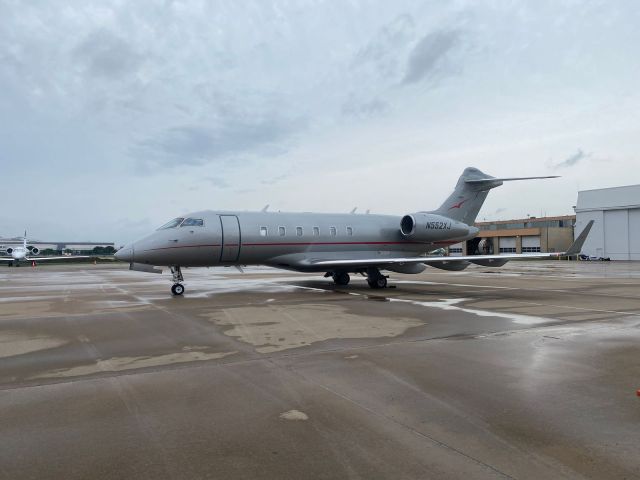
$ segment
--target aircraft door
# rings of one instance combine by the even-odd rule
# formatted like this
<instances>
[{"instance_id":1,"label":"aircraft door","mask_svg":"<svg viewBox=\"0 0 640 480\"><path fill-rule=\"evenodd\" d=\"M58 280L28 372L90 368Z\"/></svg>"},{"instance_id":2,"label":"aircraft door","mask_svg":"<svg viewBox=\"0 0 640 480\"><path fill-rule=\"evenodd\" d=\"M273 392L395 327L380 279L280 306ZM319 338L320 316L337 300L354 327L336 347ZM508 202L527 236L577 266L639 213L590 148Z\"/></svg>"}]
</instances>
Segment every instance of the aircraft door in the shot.
<instances>
[{"instance_id":1,"label":"aircraft door","mask_svg":"<svg viewBox=\"0 0 640 480\"><path fill-rule=\"evenodd\" d=\"M222 248L220 262L234 262L238 260L240 249L241 235L239 222L237 216L233 215L220 215L220 218L222 230Z\"/></svg>"}]
</instances>

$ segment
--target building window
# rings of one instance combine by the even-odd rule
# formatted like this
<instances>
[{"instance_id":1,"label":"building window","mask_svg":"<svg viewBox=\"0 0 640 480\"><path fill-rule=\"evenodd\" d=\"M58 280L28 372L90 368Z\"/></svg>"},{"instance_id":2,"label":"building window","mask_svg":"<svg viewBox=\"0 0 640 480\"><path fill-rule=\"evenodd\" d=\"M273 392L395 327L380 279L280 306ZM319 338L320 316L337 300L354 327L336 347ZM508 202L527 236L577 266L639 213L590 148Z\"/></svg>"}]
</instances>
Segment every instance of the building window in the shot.
<instances>
[{"instance_id":1,"label":"building window","mask_svg":"<svg viewBox=\"0 0 640 480\"><path fill-rule=\"evenodd\" d=\"M331 228L330 226L330 234L331 236L335 236L337 235L337 231L336 227L332 226Z\"/></svg>"},{"instance_id":2,"label":"building window","mask_svg":"<svg viewBox=\"0 0 640 480\"><path fill-rule=\"evenodd\" d=\"M280 226L278 229L279 235L281 236L285 236L286 234L286 228L284 226Z\"/></svg>"},{"instance_id":3,"label":"building window","mask_svg":"<svg viewBox=\"0 0 640 480\"><path fill-rule=\"evenodd\" d=\"M449 250L450 253L462 253L463 251L464 250L460 247L450 247Z\"/></svg>"},{"instance_id":4,"label":"building window","mask_svg":"<svg viewBox=\"0 0 640 480\"><path fill-rule=\"evenodd\" d=\"M267 236L268 232L268 228L265 226L261 226L259 232L260 236L265 237Z\"/></svg>"},{"instance_id":5,"label":"building window","mask_svg":"<svg viewBox=\"0 0 640 480\"><path fill-rule=\"evenodd\" d=\"M347 226L346 229L346 231L348 236L352 236L353 234L353 228L351 226Z\"/></svg>"},{"instance_id":6,"label":"building window","mask_svg":"<svg viewBox=\"0 0 640 480\"><path fill-rule=\"evenodd\" d=\"M538 253L541 251L540 247L522 247L522 252L525 253Z\"/></svg>"},{"instance_id":7,"label":"building window","mask_svg":"<svg viewBox=\"0 0 640 480\"><path fill-rule=\"evenodd\" d=\"M314 226L313 229L313 236L319 236L320 234L320 228L318 226Z\"/></svg>"},{"instance_id":8,"label":"building window","mask_svg":"<svg viewBox=\"0 0 640 480\"><path fill-rule=\"evenodd\" d=\"M501 252L499 253L516 253L516 248L514 247L500 247L499 251Z\"/></svg>"},{"instance_id":9,"label":"building window","mask_svg":"<svg viewBox=\"0 0 640 480\"><path fill-rule=\"evenodd\" d=\"M303 234L303 227L299 226L297 227L296 228L296 235L298 236L302 236Z\"/></svg>"}]
</instances>

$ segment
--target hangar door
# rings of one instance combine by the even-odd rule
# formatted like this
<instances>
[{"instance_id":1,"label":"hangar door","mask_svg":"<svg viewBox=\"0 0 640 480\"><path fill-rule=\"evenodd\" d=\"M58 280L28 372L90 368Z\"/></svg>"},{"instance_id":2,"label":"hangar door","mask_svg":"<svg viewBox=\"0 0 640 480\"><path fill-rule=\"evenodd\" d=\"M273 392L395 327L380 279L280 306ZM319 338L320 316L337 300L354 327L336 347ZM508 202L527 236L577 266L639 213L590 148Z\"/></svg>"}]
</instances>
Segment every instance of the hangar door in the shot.
<instances>
[{"instance_id":1,"label":"hangar door","mask_svg":"<svg viewBox=\"0 0 640 480\"><path fill-rule=\"evenodd\" d=\"M629 236L630 256L630 260L640 260L640 209L631 209L628 211L629 217Z\"/></svg>"},{"instance_id":2,"label":"hangar door","mask_svg":"<svg viewBox=\"0 0 640 480\"><path fill-rule=\"evenodd\" d=\"M220 215L220 219L222 228L222 241L221 262L236 262L239 256L241 236L239 222L237 216L233 215Z\"/></svg>"},{"instance_id":3,"label":"hangar door","mask_svg":"<svg viewBox=\"0 0 640 480\"><path fill-rule=\"evenodd\" d=\"M540 241L540 237L536 235L537 236L522 236L522 253L527 253L540 252L541 250Z\"/></svg>"},{"instance_id":4,"label":"hangar door","mask_svg":"<svg viewBox=\"0 0 640 480\"><path fill-rule=\"evenodd\" d=\"M516 237L499 237L499 253L516 253Z\"/></svg>"},{"instance_id":5,"label":"hangar door","mask_svg":"<svg viewBox=\"0 0 640 480\"><path fill-rule=\"evenodd\" d=\"M610 210L604 212L604 230L605 236L604 247L605 251L604 256L609 257L613 260L629 260L629 225L628 210Z\"/></svg>"}]
</instances>

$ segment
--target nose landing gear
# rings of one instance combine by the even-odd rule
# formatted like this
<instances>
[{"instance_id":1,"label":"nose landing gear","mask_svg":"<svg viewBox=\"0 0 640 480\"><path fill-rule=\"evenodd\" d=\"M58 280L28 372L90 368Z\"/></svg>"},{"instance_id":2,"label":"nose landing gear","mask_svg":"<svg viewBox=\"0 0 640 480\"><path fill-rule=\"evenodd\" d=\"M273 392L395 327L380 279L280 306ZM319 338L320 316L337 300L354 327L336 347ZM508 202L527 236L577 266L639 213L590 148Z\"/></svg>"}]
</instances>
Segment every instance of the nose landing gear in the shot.
<instances>
[{"instance_id":1,"label":"nose landing gear","mask_svg":"<svg viewBox=\"0 0 640 480\"><path fill-rule=\"evenodd\" d=\"M176 296L181 296L184 292L185 289L181 282L184 281L180 266L171 266L170 269L172 274L172 278L173 284L171 288L172 294Z\"/></svg>"}]
</instances>

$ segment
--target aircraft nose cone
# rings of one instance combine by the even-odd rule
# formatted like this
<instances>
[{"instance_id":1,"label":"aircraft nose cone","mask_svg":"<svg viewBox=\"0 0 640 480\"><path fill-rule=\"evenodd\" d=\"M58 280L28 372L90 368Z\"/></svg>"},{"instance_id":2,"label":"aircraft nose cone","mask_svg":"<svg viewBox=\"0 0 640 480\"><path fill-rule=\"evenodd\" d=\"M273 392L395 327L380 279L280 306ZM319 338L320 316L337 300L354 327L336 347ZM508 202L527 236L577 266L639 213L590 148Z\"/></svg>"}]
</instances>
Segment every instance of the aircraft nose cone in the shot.
<instances>
[{"instance_id":1,"label":"aircraft nose cone","mask_svg":"<svg viewBox=\"0 0 640 480\"><path fill-rule=\"evenodd\" d=\"M133 249L132 245L126 245L116 252L114 255L116 259L127 262L132 262L133 260Z\"/></svg>"}]
</instances>

